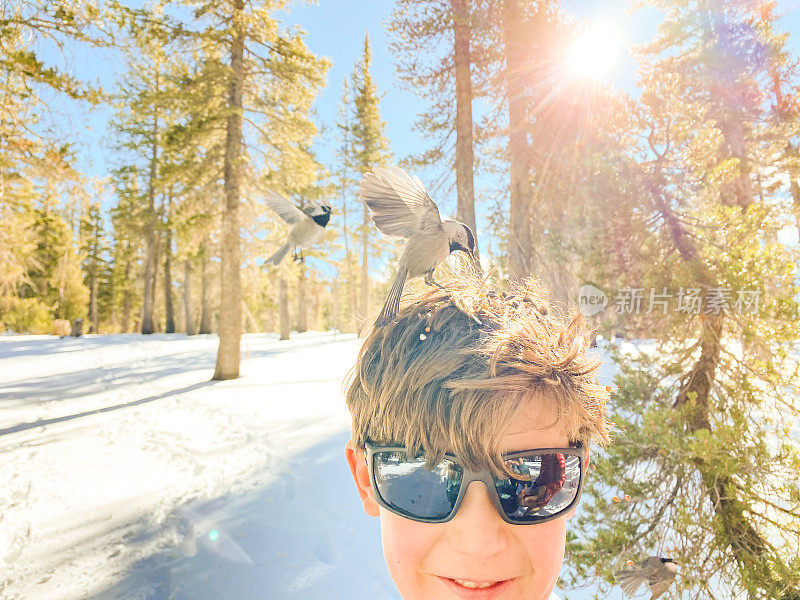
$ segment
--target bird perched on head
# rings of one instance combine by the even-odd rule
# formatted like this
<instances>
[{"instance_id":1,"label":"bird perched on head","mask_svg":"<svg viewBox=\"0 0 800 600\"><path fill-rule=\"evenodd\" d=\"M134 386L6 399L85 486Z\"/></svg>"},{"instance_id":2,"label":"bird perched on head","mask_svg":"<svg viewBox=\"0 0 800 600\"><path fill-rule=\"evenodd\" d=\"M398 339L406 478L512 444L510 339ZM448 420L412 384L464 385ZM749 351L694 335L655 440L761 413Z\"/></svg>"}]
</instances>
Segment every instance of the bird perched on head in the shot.
<instances>
[{"instance_id":1,"label":"bird perched on head","mask_svg":"<svg viewBox=\"0 0 800 600\"><path fill-rule=\"evenodd\" d=\"M614 576L618 584L628 596L633 596L643 583L647 584L652 593L651 600L655 600L665 593L674 581L676 576L677 564L673 559L656 556L652 556L635 564L631 567L615 571Z\"/></svg>"},{"instance_id":2,"label":"bird perched on head","mask_svg":"<svg viewBox=\"0 0 800 600\"><path fill-rule=\"evenodd\" d=\"M407 279L422 276L427 284L442 287L433 278L434 269L455 250L464 251L476 262L475 236L468 226L458 221L441 219L438 209L420 180L397 167L381 168L377 167L364 175L360 183L359 196L369 209L375 226L386 236L408 239L399 261L398 271L392 283L388 297L375 324L382 325L391 321L398 314L400 297Z\"/></svg>"},{"instance_id":3,"label":"bird perched on head","mask_svg":"<svg viewBox=\"0 0 800 600\"><path fill-rule=\"evenodd\" d=\"M280 263L290 249L301 250L308 249L320 239L330 219L331 207L326 203L313 204L300 208L286 198L274 192L269 192L266 197L266 204L286 222L292 226L286 243L267 259L266 263L276 265Z\"/></svg>"}]
</instances>

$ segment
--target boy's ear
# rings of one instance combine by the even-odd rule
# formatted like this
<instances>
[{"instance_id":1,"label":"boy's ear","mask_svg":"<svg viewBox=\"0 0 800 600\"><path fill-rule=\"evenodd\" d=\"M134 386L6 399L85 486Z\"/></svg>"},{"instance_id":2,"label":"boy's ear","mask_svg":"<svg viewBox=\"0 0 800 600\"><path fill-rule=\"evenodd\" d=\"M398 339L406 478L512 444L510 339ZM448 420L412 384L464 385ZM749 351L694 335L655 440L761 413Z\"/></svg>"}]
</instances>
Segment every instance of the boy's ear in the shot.
<instances>
[{"instance_id":1,"label":"boy's ear","mask_svg":"<svg viewBox=\"0 0 800 600\"><path fill-rule=\"evenodd\" d=\"M363 448L355 448L351 438L347 443L345 449L345 455L365 511L367 515L375 517L379 516L379 508L373 492L365 457L365 452Z\"/></svg>"},{"instance_id":2,"label":"boy's ear","mask_svg":"<svg viewBox=\"0 0 800 600\"><path fill-rule=\"evenodd\" d=\"M589 465L591 461L590 444L587 440L586 445L586 454L584 462L584 472L588 473Z\"/></svg>"},{"instance_id":3,"label":"boy's ear","mask_svg":"<svg viewBox=\"0 0 800 600\"><path fill-rule=\"evenodd\" d=\"M589 471L589 465L591 461L590 451L590 447L589 442L586 442L586 454L583 467L584 473L584 478ZM575 514L577 507L576 507L571 510L566 515L567 519L571 519Z\"/></svg>"}]
</instances>

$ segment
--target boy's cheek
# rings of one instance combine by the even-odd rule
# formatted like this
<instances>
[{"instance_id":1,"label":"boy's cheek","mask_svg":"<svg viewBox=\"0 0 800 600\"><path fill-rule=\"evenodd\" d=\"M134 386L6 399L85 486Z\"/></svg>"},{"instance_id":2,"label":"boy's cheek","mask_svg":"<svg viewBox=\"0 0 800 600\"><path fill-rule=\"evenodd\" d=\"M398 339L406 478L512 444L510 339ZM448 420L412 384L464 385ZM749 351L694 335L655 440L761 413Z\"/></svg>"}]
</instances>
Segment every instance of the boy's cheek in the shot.
<instances>
[{"instance_id":1,"label":"boy's cheek","mask_svg":"<svg viewBox=\"0 0 800 600\"><path fill-rule=\"evenodd\" d=\"M428 524L416 522L390 513L381 507L380 512L382 546L385 560L390 574L403 598L421 598L422 587L426 584L424 575L425 571L424 562L436 540L435 528Z\"/></svg>"},{"instance_id":2,"label":"boy's cheek","mask_svg":"<svg viewBox=\"0 0 800 600\"><path fill-rule=\"evenodd\" d=\"M381 534L384 553L388 562L411 564L420 564L430 549L435 540L435 528L428 524L418 522L398 516L380 507Z\"/></svg>"},{"instance_id":3,"label":"boy's cheek","mask_svg":"<svg viewBox=\"0 0 800 600\"><path fill-rule=\"evenodd\" d=\"M531 596L535 598L538 593L544 598L548 598L550 592L556 584L559 575L562 568L566 542L566 518L559 518L542 524L530 526L534 528L539 527L543 529L528 537L526 545L530 559L534 567L537 588Z\"/></svg>"}]
</instances>

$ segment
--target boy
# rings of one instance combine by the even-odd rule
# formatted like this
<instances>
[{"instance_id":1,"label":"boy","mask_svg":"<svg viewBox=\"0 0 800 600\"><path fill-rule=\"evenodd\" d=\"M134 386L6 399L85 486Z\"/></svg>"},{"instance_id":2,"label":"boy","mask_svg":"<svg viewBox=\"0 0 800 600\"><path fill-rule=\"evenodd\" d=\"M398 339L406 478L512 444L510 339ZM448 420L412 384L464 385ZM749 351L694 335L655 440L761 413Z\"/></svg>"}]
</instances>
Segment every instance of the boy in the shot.
<instances>
[{"instance_id":1,"label":"boy","mask_svg":"<svg viewBox=\"0 0 800 600\"><path fill-rule=\"evenodd\" d=\"M361 349L345 396L352 419L352 435L345 454L366 514L380 517L383 550L388 569L404 600L488 599L548 600L562 566L566 536L566 520L574 514L588 466L590 442L609 443L605 406L609 394L593 374L601 362L586 355L590 334L577 310L569 317L554 312L541 285L529 280L505 292L485 281L463 278L446 284L447 292L437 289L412 298L393 321L370 332Z\"/></svg>"}]
</instances>

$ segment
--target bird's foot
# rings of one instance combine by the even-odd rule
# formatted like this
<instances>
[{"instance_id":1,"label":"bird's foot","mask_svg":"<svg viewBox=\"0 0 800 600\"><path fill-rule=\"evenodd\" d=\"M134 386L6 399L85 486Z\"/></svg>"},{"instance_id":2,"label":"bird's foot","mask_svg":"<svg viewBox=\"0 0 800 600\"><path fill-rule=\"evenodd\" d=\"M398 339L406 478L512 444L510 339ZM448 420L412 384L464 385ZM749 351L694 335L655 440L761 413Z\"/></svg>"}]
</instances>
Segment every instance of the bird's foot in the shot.
<instances>
[{"instance_id":1,"label":"bird's foot","mask_svg":"<svg viewBox=\"0 0 800 600\"><path fill-rule=\"evenodd\" d=\"M426 284L437 287L443 290L443 291L447 291L445 287L438 283L433 277L433 273L430 272L425 275L424 280Z\"/></svg>"}]
</instances>

